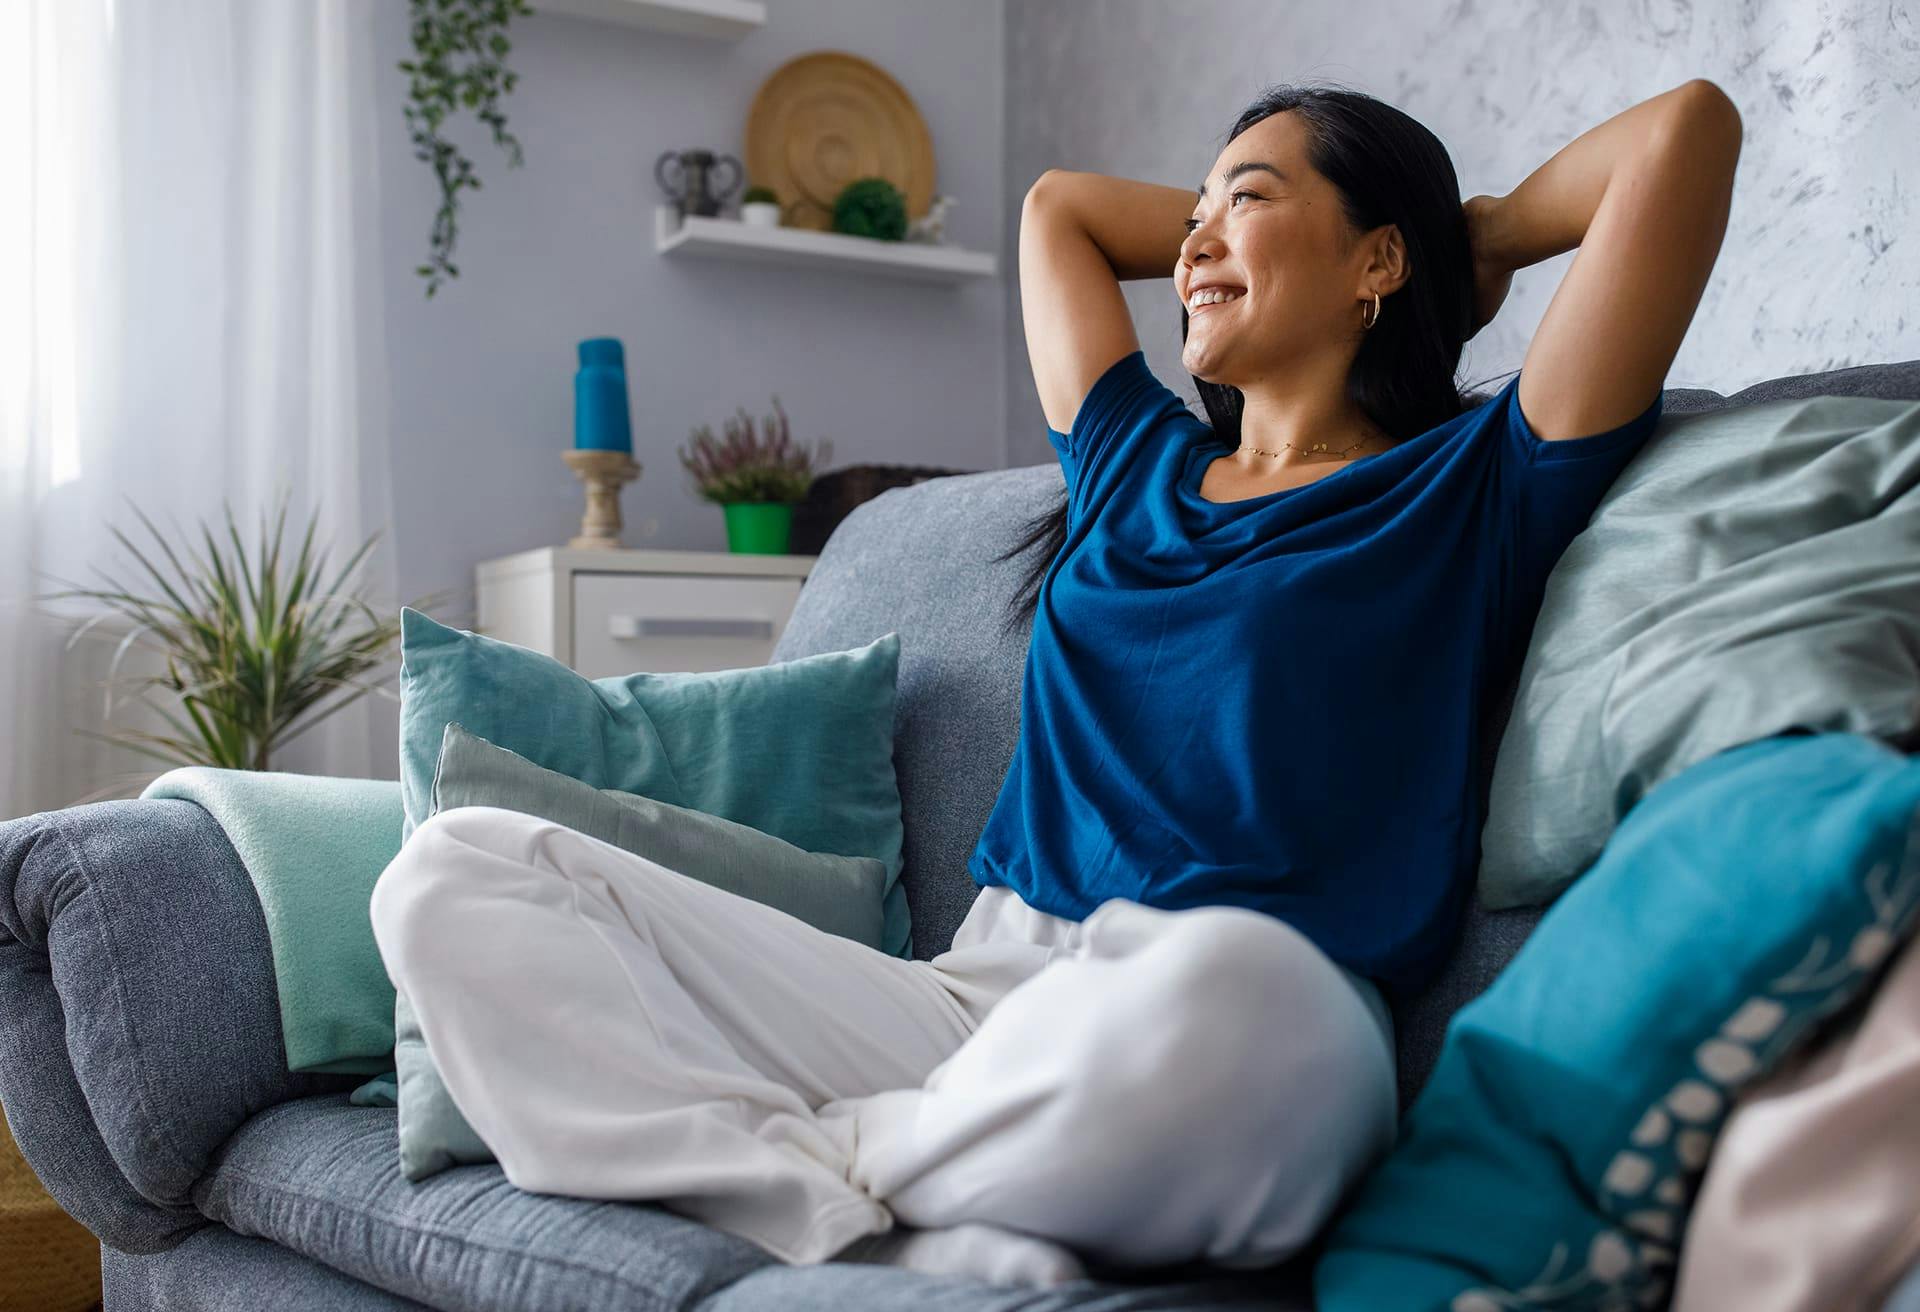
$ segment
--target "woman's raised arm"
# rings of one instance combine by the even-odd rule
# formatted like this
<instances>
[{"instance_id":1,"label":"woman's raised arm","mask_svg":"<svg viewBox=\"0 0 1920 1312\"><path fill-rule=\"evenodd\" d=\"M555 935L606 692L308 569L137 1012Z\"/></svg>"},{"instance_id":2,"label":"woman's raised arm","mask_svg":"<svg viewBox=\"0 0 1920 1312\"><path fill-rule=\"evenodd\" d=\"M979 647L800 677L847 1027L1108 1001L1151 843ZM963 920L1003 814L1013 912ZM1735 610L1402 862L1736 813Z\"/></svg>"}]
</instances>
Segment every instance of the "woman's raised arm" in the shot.
<instances>
[{"instance_id":1,"label":"woman's raised arm","mask_svg":"<svg viewBox=\"0 0 1920 1312\"><path fill-rule=\"evenodd\" d=\"M1478 289L1490 287L1488 269L1519 269L1570 249L1578 248L1526 351L1518 383L1520 412L1542 439L1556 440L1596 434L1621 425L1645 410L1657 398L1714 269L1727 225L1743 131L1740 114L1728 96L1712 82L1697 78L1615 115L1562 148L1506 196L1467 203Z\"/></svg>"},{"instance_id":2,"label":"woman's raised arm","mask_svg":"<svg viewBox=\"0 0 1920 1312\"><path fill-rule=\"evenodd\" d=\"M1183 225L1197 204L1193 193L1179 188L1084 172L1049 169L1030 187L1023 205L1018 253L1023 325L1036 388L1049 426L1069 433L1083 398L1108 367L1140 347L1119 281L1172 276L1185 234Z\"/></svg>"},{"instance_id":3,"label":"woman's raised arm","mask_svg":"<svg viewBox=\"0 0 1920 1312\"><path fill-rule=\"evenodd\" d=\"M1120 280L1172 277L1186 235L1185 222L1194 212L1198 204L1194 190L1087 172L1049 170L1042 178L1052 196L1075 216L1107 257Z\"/></svg>"}]
</instances>

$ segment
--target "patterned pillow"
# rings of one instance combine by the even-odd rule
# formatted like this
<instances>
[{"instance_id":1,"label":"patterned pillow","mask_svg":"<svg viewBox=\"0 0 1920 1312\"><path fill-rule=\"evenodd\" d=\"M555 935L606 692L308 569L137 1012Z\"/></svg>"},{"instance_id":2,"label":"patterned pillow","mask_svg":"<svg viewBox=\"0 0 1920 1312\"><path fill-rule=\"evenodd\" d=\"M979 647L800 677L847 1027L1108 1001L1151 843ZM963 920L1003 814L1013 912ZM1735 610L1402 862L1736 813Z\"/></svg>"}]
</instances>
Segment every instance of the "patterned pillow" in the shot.
<instances>
[{"instance_id":1,"label":"patterned pillow","mask_svg":"<svg viewBox=\"0 0 1920 1312\"><path fill-rule=\"evenodd\" d=\"M1692 1200L1733 1097L1811 1036L1818 1024L1867 988L1911 926L1920 896L1920 763L1867 735L1832 733L1772 737L1715 754L1653 789L1624 819L1593 869L1554 905L1490 990L1455 1015L1432 1077L1408 1115L1400 1140L1333 1228L1314 1279L1320 1312L1376 1312L1381 1308L1482 1312L1522 1309L1623 1309L1664 1305Z\"/></svg>"}]
</instances>

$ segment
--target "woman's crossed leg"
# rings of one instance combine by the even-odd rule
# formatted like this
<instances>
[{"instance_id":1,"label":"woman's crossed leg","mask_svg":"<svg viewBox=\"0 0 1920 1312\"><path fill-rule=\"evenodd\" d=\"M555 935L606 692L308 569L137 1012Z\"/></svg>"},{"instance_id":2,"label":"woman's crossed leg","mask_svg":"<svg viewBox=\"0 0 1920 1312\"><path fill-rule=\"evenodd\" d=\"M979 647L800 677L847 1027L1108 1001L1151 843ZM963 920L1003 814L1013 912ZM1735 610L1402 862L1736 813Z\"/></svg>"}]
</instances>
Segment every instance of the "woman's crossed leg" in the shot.
<instances>
[{"instance_id":1,"label":"woman's crossed leg","mask_svg":"<svg viewBox=\"0 0 1920 1312\"><path fill-rule=\"evenodd\" d=\"M497 808L467 806L424 822L376 886L371 914L384 959L410 997L447 1088L515 1185L537 1192L660 1202L801 1264L822 1261L899 1221L926 1229L982 1223L1056 1240L1113 1261L1147 1263L1205 1257L1244 1266L1280 1260L1305 1240L1392 1136L1392 1064L1386 1044L1343 974L1286 924L1232 907L1170 912L1110 901L1052 946L986 938L925 963L891 957L549 821ZM1066 924L1028 913L1019 933Z\"/></svg>"}]
</instances>

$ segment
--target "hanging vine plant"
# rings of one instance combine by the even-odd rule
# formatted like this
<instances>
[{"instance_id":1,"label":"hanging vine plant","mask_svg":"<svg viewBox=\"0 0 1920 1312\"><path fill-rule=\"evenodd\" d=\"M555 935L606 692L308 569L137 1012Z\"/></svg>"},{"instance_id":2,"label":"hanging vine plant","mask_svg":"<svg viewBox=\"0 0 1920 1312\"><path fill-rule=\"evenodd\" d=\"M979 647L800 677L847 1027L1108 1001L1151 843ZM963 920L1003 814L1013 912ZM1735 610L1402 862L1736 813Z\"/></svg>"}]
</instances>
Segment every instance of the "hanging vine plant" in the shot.
<instances>
[{"instance_id":1,"label":"hanging vine plant","mask_svg":"<svg viewBox=\"0 0 1920 1312\"><path fill-rule=\"evenodd\" d=\"M405 114L417 158L431 165L440 191L440 203L431 229L429 261L415 269L426 281L426 296L432 297L445 279L459 276L452 257L456 242L460 192L482 188L469 159L444 133L451 119L467 110L490 129L494 144L505 153L510 168L522 163L521 145L507 129L500 101L513 90L518 78L503 63L512 48L506 31L512 18L534 13L526 0L411 0L411 36L415 57L397 65L410 79Z\"/></svg>"}]
</instances>

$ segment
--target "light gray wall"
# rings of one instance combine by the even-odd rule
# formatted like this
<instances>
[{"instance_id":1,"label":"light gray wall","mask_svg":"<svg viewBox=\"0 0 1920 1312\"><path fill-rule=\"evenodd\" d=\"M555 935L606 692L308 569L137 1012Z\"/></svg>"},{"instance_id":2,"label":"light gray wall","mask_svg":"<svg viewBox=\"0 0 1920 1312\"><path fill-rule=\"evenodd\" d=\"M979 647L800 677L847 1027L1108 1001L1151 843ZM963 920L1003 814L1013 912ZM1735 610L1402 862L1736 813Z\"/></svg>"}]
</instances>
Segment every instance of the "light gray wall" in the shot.
<instances>
[{"instance_id":1,"label":"light gray wall","mask_svg":"<svg viewBox=\"0 0 1920 1312\"><path fill-rule=\"evenodd\" d=\"M1770 377L1920 356L1920 82L1920 7L1883 0L1640 0L1628 6L1534 0L1457 0L1443 6L1355 0L1335 4L1275 5L1259 0L1007 0L1007 157L1005 249L1015 250L1020 198L1046 167L1090 170L1192 188L1220 151L1233 118L1264 84L1329 79L1382 98L1424 122L1448 146L1464 195L1506 193L1576 136L1633 104L1699 75L1727 90L1745 118L1744 146L1727 234L1714 275L1668 378L1669 386L1707 386L1726 393ZM1522 270L1499 317L1466 348L1459 376L1471 383L1516 369L1572 254ZM1016 281L1009 279L1007 349L1009 464L1052 461L1021 329ZM1179 362L1179 322L1170 279L1124 283L1152 369L1191 402L1197 394Z\"/></svg>"},{"instance_id":2,"label":"light gray wall","mask_svg":"<svg viewBox=\"0 0 1920 1312\"><path fill-rule=\"evenodd\" d=\"M411 270L423 260L436 196L427 166L413 159L402 113L404 77L390 67L408 54L406 5L382 5L382 194L397 551L402 599L436 588L470 588L476 561L564 540L577 531L585 496L560 454L572 444L572 380L578 339L613 334L625 342L640 479L622 493L629 546L725 550L721 510L691 495L675 451L697 423L721 424L741 404L759 421L777 392L799 440L833 439L831 466L874 461L985 469L1003 464L1005 292L999 279L949 287L802 269L662 258L653 251L654 161L663 152L699 145L744 158L744 123L757 87L786 60L811 50L846 49L875 62L901 82L928 124L937 160L936 190L958 197L947 226L949 242L997 252L1004 231L1002 4L889 3L885 0L771 0L767 27L729 44L548 15L515 21L511 65L521 77L505 108L526 155L519 171L477 137L470 148L484 189L465 195L456 260L463 273L428 302Z\"/></svg>"}]
</instances>

